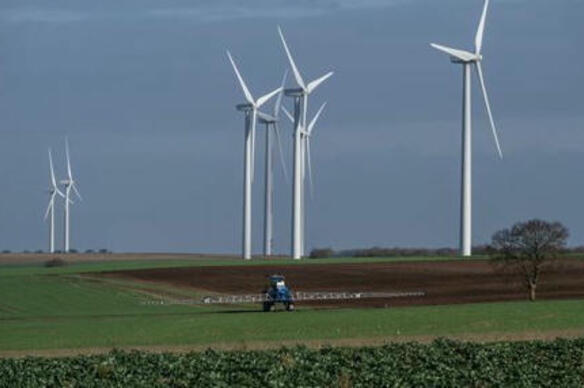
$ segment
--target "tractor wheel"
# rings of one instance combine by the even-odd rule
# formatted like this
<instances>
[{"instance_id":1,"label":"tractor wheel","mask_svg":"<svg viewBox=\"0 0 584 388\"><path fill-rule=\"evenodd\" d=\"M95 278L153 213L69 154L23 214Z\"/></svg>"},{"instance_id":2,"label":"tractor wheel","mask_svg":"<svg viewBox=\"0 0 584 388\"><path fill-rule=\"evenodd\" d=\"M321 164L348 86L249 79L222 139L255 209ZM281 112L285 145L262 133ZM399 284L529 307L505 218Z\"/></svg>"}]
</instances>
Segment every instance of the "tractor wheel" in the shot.
<instances>
[{"instance_id":1,"label":"tractor wheel","mask_svg":"<svg viewBox=\"0 0 584 388\"><path fill-rule=\"evenodd\" d=\"M266 312L273 311L273 304L270 302L263 302L263 311Z\"/></svg>"},{"instance_id":2,"label":"tractor wheel","mask_svg":"<svg viewBox=\"0 0 584 388\"><path fill-rule=\"evenodd\" d=\"M295 307L294 303L288 303L286 306L286 310L289 311L294 311Z\"/></svg>"}]
</instances>

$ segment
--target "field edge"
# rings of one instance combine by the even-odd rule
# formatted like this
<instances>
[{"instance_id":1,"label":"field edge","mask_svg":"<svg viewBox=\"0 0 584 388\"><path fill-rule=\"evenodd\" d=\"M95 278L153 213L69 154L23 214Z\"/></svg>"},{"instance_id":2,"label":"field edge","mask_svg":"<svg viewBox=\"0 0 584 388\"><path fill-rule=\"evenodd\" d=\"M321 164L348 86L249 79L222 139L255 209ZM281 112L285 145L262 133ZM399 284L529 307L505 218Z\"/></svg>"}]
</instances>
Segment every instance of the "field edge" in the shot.
<instances>
[{"instance_id":1,"label":"field edge","mask_svg":"<svg viewBox=\"0 0 584 388\"><path fill-rule=\"evenodd\" d=\"M481 334L473 333L466 333L446 335L410 335L404 336L396 335L387 337L304 340L276 340L250 341L240 340L207 344L175 345L159 345L100 347L53 349L25 350L0 350L0 359L33 357L58 358L107 354L113 351L140 352L159 354L166 353L181 354L203 352L210 349L216 351L244 351L273 350L301 346L313 349L319 349L331 347L356 348L363 347L378 347L390 344L401 343L413 343L428 344L441 339L461 342L476 343L518 342L537 341L550 342L560 339L575 339L584 338L584 328L580 329L518 332L514 333L504 332L497 332Z\"/></svg>"}]
</instances>

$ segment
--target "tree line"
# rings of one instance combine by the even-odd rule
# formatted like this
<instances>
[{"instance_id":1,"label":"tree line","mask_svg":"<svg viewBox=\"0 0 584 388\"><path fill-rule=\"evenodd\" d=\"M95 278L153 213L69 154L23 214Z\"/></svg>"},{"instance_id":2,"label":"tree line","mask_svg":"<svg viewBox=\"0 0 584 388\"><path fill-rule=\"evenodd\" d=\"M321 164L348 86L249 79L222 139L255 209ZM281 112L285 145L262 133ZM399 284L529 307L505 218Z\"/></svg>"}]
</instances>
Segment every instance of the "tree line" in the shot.
<instances>
[{"instance_id":1,"label":"tree line","mask_svg":"<svg viewBox=\"0 0 584 388\"><path fill-rule=\"evenodd\" d=\"M483 255L489 258L495 272L508 272L515 273L521 279L528 294L528 299L535 302L537 286L543 272L554 265L557 259L571 255L578 255L584 253L584 247L567 248L567 241L569 234L569 229L559 222L550 222L538 219L533 219L525 222L519 222L508 228L500 230L493 234L490 244L473 248L474 255ZM338 256L349 257L384 257L433 256L458 256L458 250L451 248L434 249L418 248L386 248L375 247L367 249L345 250L336 252L331 248L321 248L312 250L310 258L325 258Z\"/></svg>"}]
</instances>

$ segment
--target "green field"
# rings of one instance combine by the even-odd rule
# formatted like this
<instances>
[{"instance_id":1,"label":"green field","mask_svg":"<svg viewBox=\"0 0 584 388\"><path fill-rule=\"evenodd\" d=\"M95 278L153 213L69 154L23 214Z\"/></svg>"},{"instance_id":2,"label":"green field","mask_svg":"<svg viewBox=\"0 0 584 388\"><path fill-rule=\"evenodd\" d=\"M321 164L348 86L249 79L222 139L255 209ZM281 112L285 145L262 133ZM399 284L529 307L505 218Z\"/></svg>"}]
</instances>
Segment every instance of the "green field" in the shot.
<instances>
[{"instance_id":1,"label":"green field","mask_svg":"<svg viewBox=\"0 0 584 388\"><path fill-rule=\"evenodd\" d=\"M43 268L40 264L23 266L13 265L0 267L0 352L59 349L78 349L124 347L224 346L240 348L301 342L334 343L350 340L357 344L398 340L433 338L438 336L482 339L514 337L579 335L584 334L584 300L476 304L470 305L414 307L385 309L347 309L325 310L300 309L296 312L267 314L255 311L257 306L234 308L185 305L160 305L143 303L158 297L152 295L170 293L181 297L197 299L202 296L193 291L159 285L153 286L124 281L97 281L79 273L141 268L196 265L255 265L266 261L251 262L199 260L195 261L143 261L76 264L60 268ZM355 259L306 261L297 264L324 262L329 263L355 261ZM291 261L278 261L287 264Z\"/></svg>"}]
</instances>

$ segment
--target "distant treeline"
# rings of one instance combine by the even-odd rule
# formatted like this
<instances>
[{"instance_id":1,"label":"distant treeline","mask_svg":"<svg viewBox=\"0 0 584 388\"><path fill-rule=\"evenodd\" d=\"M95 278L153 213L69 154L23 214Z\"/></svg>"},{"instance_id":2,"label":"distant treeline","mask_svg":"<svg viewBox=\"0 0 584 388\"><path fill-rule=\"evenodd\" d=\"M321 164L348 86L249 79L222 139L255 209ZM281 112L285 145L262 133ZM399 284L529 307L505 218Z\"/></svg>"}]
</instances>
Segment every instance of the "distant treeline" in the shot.
<instances>
[{"instance_id":1,"label":"distant treeline","mask_svg":"<svg viewBox=\"0 0 584 388\"><path fill-rule=\"evenodd\" d=\"M112 251L104 248L102 249L88 249L82 252L88 254L108 254L113 253ZM44 251L39 249L40 250L24 250L19 253L25 254L42 254L49 253L48 251ZM7 254L18 253L20 252L15 252L6 249L1 251L2 254ZM81 251L74 249L70 249L69 252L73 254L82 253ZM56 250L53 254L60 254L65 253L60 250Z\"/></svg>"},{"instance_id":2,"label":"distant treeline","mask_svg":"<svg viewBox=\"0 0 584 388\"><path fill-rule=\"evenodd\" d=\"M399 257L450 256L454 257L459 256L459 250L454 248L405 248L395 247L391 248L375 247L362 249L349 249L336 251L332 248L316 248L312 250L309 257L314 258L352 257ZM473 248L473 255L488 255L490 251L490 245L478 245ZM564 253L578 255L584 254L584 246L578 246L564 249Z\"/></svg>"}]
</instances>

